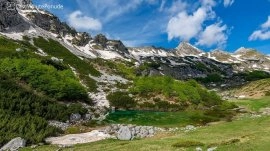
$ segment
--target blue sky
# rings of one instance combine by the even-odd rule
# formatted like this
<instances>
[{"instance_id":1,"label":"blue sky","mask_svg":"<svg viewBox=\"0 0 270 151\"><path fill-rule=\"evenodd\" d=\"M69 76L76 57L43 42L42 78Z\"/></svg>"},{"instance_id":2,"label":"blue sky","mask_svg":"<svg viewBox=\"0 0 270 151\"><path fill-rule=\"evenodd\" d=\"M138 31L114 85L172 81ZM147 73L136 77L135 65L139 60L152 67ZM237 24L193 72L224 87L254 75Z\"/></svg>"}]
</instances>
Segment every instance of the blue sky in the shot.
<instances>
[{"instance_id":1,"label":"blue sky","mask_svg":"<svg viewBox=\"0 0 270 151\"><path fill-rule=\"evenodd\" d=\"M128 46L147 46L151 45L169 48L174 48L182 41L188 41L192 44L206 51L218 48L232 52L242 46L257 49L270 55L270 0L49 0L33 0L34 4L60 4L64 6L63 10L51 9L49 10L73 27L80 31L86 31L93 35L101 33L112 39L120 39Z\"/></svg>"}]
</instances>

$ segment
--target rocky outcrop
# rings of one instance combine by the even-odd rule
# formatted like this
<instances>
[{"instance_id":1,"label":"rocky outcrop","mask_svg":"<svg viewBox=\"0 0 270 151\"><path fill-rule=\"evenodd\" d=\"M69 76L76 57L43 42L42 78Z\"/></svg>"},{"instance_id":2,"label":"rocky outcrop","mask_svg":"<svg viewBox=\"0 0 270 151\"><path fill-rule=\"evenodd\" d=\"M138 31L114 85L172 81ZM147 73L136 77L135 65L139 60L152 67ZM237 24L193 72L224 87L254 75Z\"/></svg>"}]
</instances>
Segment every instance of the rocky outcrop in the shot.
<instances>
[{"instance_id":1,"label":"rocky outcrop","mask_svg":"<svg viewBox=\"0 0 270 151\"><path fill-rule=\"evenodd\" d=\"M232 66L230 64L226 64L210 59L203 57L188 56L184 57L174 57L170 56L172 57L145 57L140 59L144 62L150 62L153 64L149 64L147 69L145 69L149 71L142 71L143 74L154 75L166 75L174 77L174 78L182 80L196 78L201 78L205 77L210 74L215 73L220 73L225 76L232 76L233 70Z\"/></svg>"},{"instance_id":2,"label":"rocky outcrop","mask_svg":"<svg viewBox=\"0 0 270 151\"><path fill-rule=\"evenodd\" d=\"M29 26L23 19L18 12L16 8L16 5L17 1L15 0L0 0L0 31L4 31L9 28L10 29L17 27L18 27L17 30L21 30L28 29L29 27Z\"/></svg>"},{"instance_id":3,"label":"rocky outcrop","mask_svg":"<svg viewBox=\"0 0 270 151\"><path fill-rule=\"evenodd\" d=\"M115 135L117 139L122 140L131 140L135 138L142 138L154 136L158 131L161 131L161 129L156 127L150 126L141 126L129 125L113 124L113 125L106 127L104 131L109 134Z\"/></svg>"},{"instance_id":4,"label":"rocky outcrop","mask_svg":"<svg viewBox=\"0 0 270 151\"><path fill-rule=\"evenodd\" d=\"M59 18L51 14L47 13L46 13L30 12L32 13L27 13L27 15L26 15L29 20L39 27L47 31L64 36L67 34L71 34L71 35L75 36L77 32L76 31L76 30L70 27L65 23L60 21Z\"/></svg>"},{"instance_id":5,"label":"rocky outcrop","mask_svg":"<svg viewBox=\"0 0 270 151\"><path fill-rule=\"evenodd\" d=\"M94 41L95 43L99 44L104 48L105 48L108 41L108 40L105 35L99 34L95 36Z\"/></svg>"},{"instance_id":6,"label":"rocky outcrop","mask_svg":"<svg viewBox=\"0 0 270 151\"><path fill-rule=\"evenodd\" d=\"M25 147L26 143L26 140L23 139L19 137L13 139L1 148L0 151L8 151L6 150L12 151L16 151L20 148Z\"/></svg>"},{"instance_id":7,"label":"rocky outcrop","mask_svg":"<svg viewBox=\"0 0 270 151\"><path fill-rule=\"evenodd\" d=\"M82 118L82 116L78 113L74 113L70 115L70 122L77 122L81 120Z\"/></svg>"},{"instance_id":8,"label":"rocky outcrop","mask_svg":"<svg viewBox=\"0 0 270 151\"><path fill-rule=\"evenodd\" d=\"M88 33L84 32L82 33L78 33L76 37L72 39L72 44L79 46L83 46L87 45L92 38L91 37Z\"/></svg>"},{"instance_id":9,"label":"rocky outcrop","mask_svg":"<svg viewBox=\"0 0 270 151\"><path fill-rule=\"evenodd\" d=\"M48 122L50 126L53 126L59 128L64 131L65 130L71 125L68 123L66 123L58 121L50 121Z\"/></svg>"},{"instance_id":10,"label":"rocky outcrop","mask_svg":"<svg viewBox=\"0 0 270 151\"><path fill-rule=\"evenodd\" d=\"M180 56L194 55L198 55L204 52L202 52L202 51L188 43L189 42L183 42L181 43L180 43L178 47L173 52L175 55Z\"/></svg>"}]
</instances>

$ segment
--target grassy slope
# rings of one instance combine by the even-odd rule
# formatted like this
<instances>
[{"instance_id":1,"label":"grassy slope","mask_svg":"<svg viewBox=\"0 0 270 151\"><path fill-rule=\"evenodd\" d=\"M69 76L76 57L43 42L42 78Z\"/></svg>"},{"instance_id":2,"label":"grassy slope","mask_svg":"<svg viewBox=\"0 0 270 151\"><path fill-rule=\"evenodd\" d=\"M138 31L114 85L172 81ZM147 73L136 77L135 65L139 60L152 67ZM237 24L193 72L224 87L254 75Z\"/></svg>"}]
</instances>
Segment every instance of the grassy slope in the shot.
<instances>
[{"instance_id":1,"label":"grassy slope","mask_svg":"<svg viewBox=\"0 0 270 151\"><path fill-rule=\"evenodd\" d=\"M86 150L97 151L115 151L113 150L124 151L128 150L131 151L150 151L154 150L161 151L168 151L181 150L194 151L196 147L177 148L172 146L174 144L179 142L192 141L200 142L204 144L203 149L206 149L210 146L218 146L218 151L239 151L237 150L246 151L268 151L270 147L269 141L270 141L269 131L270 131L270 116L265 116L258 118L252 118L249 116L243 116L243 117L233 121L234 122L221 123L214 125L199 128L195 131L186 133L181 131L170 134L159 134L154 137L145 139L130 141L107 140L86 144L77 145L73 148L67 149L63 149L65 150L88 151ZM255 108L257 110L262 107L270 107L270 104L264 105L260 105L264 102L270 101L269 98L264 98L250 104L251 108ZM49 151L59 149L55 146L42 146L36 149L42 151ZM245 104L243 99L239 104L247 105L251 101L247 100ZM237 140L240 142L230 143L229 144L230 140ZM22 150L30 150L26 148Z\"/></svg>"},{"instance_id":2,"label":"grassy slope","mask_svg":"<svg viewBox=\"0 0 270 151\"><path fill-rule=\"evenodd\" d=\"M222 145L217 145L219 151L239 151L237 150L246 151L254 151L258 150L263 151L267 151L270 147L269 141L270 141L269 131L270 131L270 117L262 117L264 118L252 119L245 119L228 123L216 125L208 127L199 128L199 129L193 132L186 133L180 132L171 135L165 134L158 135L154 137L140 140L129 141L107 140L88 144L78 145L71 149L63 149L65 150L88 151L86 150L97 151L127 151L125 150L134 151L149 151L156 150L160 151L181 150L190 150L194 151L196 147L189 147L184 149L172 147L172 145L180 141L197 141L205 144L204 148L211 144L219 144L234 139L238 139L241 141L234 144ZM42 146L36 150L46 151L55 150L59 147L49 146Z\"/></svg>"},{"instance_id":3,"label":"grassy slope","mask_svg":"<svg viewBox=\"0 0 270 151\"><path fill-rule=\"evenodd\" d=\"M243 106L252 111L258 111L262 108L270 107L270 97L266 97L261 99L256 99L240 100L236 100L232 101L234 102L239 106Z\"/></svg>"},{"instance_id":4,"label":"grassy slope","mask_svg":"<svg viewBox=\"0 0 270 151\"><path fill-rule=\"evenodd\" d=\"M71 66L77 70L75 71L79 73L79 76L88 87L90 91L95 91L97 87L96 82L88 76L90 74L94 76L99 76L101 75L90 63L85 60L82 60L75 55L73 54L58 42L51 39L48 40L48 41L41 37L34 39L34 44L45 52L54 57L56 57L64 60L64 64L65 63Z\"/></svg>"},{"instance_id":5,"label":"grassy slope","mask_svg":"<svg viewBox=\"0 0 270 151\"><path fill-rule=\"evenodd\" d=\"M249 98L258 98L264 96L268 92L270 92L270 79L262 79L264 80L260 80L251 82L250 83L239 88L231 91L231 93L239 96L243 95Z\"/></svg>"}]
</instances>

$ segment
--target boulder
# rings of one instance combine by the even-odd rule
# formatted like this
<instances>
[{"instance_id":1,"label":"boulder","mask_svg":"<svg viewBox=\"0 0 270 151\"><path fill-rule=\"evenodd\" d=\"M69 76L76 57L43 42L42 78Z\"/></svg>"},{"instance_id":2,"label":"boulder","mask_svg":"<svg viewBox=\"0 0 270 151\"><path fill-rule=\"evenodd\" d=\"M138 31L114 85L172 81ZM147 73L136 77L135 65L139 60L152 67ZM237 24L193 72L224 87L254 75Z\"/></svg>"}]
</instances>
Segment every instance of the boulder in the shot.
<instances>
[{"instance_id":1,"label":"boulder","mask_svg":"<svg viewBox=\"0 0 270 151\"><path fill-rule=\"evenodd\" d=\"M92 119L94 115L89 113L87 114L85 114L84 120L91 120Z\"/></svg>"},{"instance_id":2,"label":"boulder","mask_svg":"<svg viewBox=\"0 0 270 151\"><path fill-rule=\"evenodd\" d=\"M208 148L207 151L213 151L217 150L217 147L210 147L212 148Z\"/></svg>"},{"instance_id":3,"label":"boulder","mask_svg":"<svg viewBox=\"0 0 270 151\"><path fill-rule=\"evenodd\" d=\"M70 115L70 122L76 122L81 120L81 115L78 113L74 113Z\"/></svg>"},{"instance_id":4,"label":"boulder","mask_svg":"<svg viewBox=\"0 0 270 151\"><path fill-rule=\"evenodd\" d=\"M19 149L20 148L25 147L26 143L26 140L25 140L20 137L15 138L13 139L1 148L0 151L7 151L5 150L15 151Z\"/></svg>"},{"instance_id":5,"label":"boulder","mask_svg":"<svg viewBox=\"0 0 270 151\"><path fill-rule=\"evenodd\" d=\"M132 140L133 138L132 133L129 128L128 126L121 126L118 132L117 133L117 138L120 140Z\"/></svg>"},{"instance_id":6,"label":"boulder","mask_svg":"<svg viewBox=\"0 0 270 151\"><path fill-rule=\"evenodd\" d=\"M66 130L70 125L70 124L58 121L49 121L49 123L48 121L49 125L59 128L62 130Z\"/></svg>"},{"instance_id":7,"label":"boulder","mask_svg":"<svg viewBox=\"0 0 270 151\"><path fill-rule=\"evenodd\" d=\"M149 133L146 127L141 127L140 131L137 135L137 137L142 138L148 137L149 135Z\"/></svg>"}]
</instances>

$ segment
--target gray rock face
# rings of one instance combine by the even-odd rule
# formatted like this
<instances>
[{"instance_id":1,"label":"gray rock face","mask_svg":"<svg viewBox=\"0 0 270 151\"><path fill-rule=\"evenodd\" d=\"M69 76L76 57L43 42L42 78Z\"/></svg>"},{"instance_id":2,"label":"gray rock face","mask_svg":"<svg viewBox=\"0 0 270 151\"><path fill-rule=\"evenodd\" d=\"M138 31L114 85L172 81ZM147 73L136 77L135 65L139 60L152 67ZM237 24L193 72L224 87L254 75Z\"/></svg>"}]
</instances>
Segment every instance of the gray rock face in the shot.
<instances>
[{"instance_id":1,"label":"gray rock face","mask_svg":"<svg viewBox=\"0 0 270 151\"><path fill-rule=\"evenodd\" d=\"M75 113L74 115L74 113L70 115L70 122L76 122L81 120L81 115L79 113Z\"/></svg>"},{"instance_id":2,"label":"gray rock face","mask_svg":"<svg viewBox=\"0 0 270 151\"><path fill-rule=\"evenodd\" d=\"M73 39L72 40L72 44L79 46L84 46L89 43L89 42L92 38L91 37L88 33L84 32L82 33L78 33L78 35Z\"/></svg>"},{"instance_id":3,"label":"gray rock face","mask_svg":"<svg viewBox=\"0 0 270 151\"><path fill-rule=\"evenodd\" d=\"M1 148L0 151L7 151L5 150L15 151L19 149L20 148L25 147L26 143L26 140L23 139L19 137L13 139Z\"/></svg>"},{"instance_id":4,"label":"gray rock face","mask_svg":"<svg viewBox=\"0 0 270 151\"><path fill-rule=\"evenodd\" d=\"M123 41L117 40L108 40L110 41L106 44L113 49L113 50L117 52L123 56L125 56L127 54L128 56L129 52L128 49L126 47L122 42Z\"/></svg>"},{"instance_id":5,"label":"gray rock face","mask_svg":"<svg viewBox=\"0 0 270 151\"><path fill-rule=\"evenodd\" d=\"M32 4L31 0L16 0L17 2L17 4L22 5L28 5Z\"/></svg>"},{"instance_id":6,"label":"gray rock face","mask_svg":"<svg viewBox=\"0 0 270 151\"><path fill-rule=\"evenodd\" d=\"M182 42L176 49L174 52L177 56L188 55L197 55L201 53L202 53L202 51L186 42Z\"/></svg>"},{"instance_id":7,"label":"gray rock face","mask_svg":"<svg viewBox=\"0 0 270 151\"><path fill-rule=\"evenodd\" d=\"M94 41L94 42L99 44L104 48L105 48L108 40L104 35L100 34L99 34L95 36Z\"/></svg>"},{"instance_id":8,"label":"gray rock face","mask_svg":"<svg viewBox=\"0 0 270 151\"><path fill-rule=\"evenodd\" d=\"M49 14L35 13L28 13L27 16L27 18L31 20L34 24L47 31L49 31L56 34L63 35L70 34L74 36L77 32L73 29L69 27L66 23L61 22L58 17L54 16L53 15L48 13Z\"/></svg>"},{"instance_id":9,"label":"gray rock face","mask_svg":"<svg viewBox=\"0 0 270 151\"><path fill-rule=\"evenodd\" d=\"M129 127L125 126L121 126L118 132L117 133L117 138L120 140L132 140L133 138L132 132L130 131Z\"/></svg>"},{"instance_id":10,"label":"gray rock face","mask_svg":"<svg viewBox=\"0 0 270 151\"><path fill-rule=\"evenodd\" d=\"M0 31L4 31L6 28L10 28L21 25L25 24L25 22L19 14L17 10L16 9L16 5L17 1L15 0L0 0Z\"/></svg>"}]
</instances>

